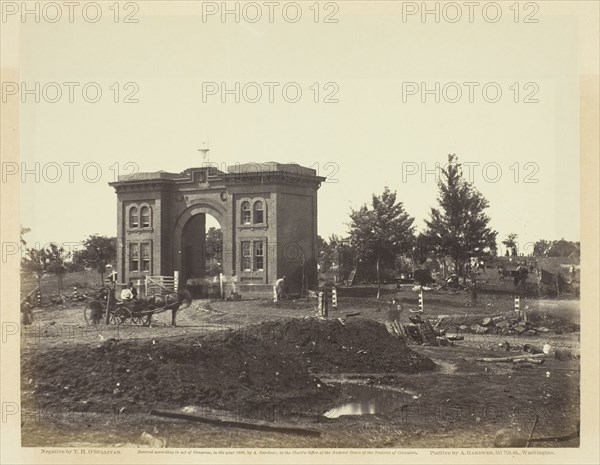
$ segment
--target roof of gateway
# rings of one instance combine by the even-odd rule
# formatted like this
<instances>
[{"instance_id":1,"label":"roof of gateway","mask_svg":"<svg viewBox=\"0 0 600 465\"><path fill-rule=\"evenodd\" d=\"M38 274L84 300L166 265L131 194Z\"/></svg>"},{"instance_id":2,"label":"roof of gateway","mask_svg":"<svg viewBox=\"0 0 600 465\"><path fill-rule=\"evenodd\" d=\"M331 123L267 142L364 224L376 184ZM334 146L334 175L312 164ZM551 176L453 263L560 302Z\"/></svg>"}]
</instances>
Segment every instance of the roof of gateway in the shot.
<instances>
[{"instance_id":1,"label":"roof of gateway","mask_svg":"<svg viewBox=\"0 0 600 465\"><path fill-rule=\"evenodd\" d=\"M157 180L160 179L177 179L181 177L181 174L173 173L166 172L161 170L156 172L139 172L131 174L123 175L118 176L118 182L135 181Z\"/></svg>"},{"instance_id":2,"label":"roof of gateway","mask_svg":"<svg viewBox=\"0 0 600 465\"><path fill-rule=\"evenodd\" d=\"M247 163L228 166L226 174L233 175L239 174L250 175L261 173L281 173L288 176L300 176L315 177L317 172L313 169L304 167L294 163L265 162L261 163ZM201 167L197 168L190 168L181 173L172 173L161 170L156 172L141 172L123 175L119 175L118 182L152 181L157 180L184 180L190 176L190 172L196 170L208 169L211 167ZM217 173L225 174L216 169Z\"/></svg>"},{"instance_id":3,"label":"roof of gateway","mask_svg":"<svg viewBox=\"0 0 600 465\"><path fill-rule=\"evenodd\" d=\"M233 174L242 173L246 174L264 172L281 172L293 175L298 175L298 174L310 176L315 176L316 171L313 169L301 166L295 163L282 163L271 161L270 162L237 164L227 167L227 172Z\"/></svg>"}]
</instances>

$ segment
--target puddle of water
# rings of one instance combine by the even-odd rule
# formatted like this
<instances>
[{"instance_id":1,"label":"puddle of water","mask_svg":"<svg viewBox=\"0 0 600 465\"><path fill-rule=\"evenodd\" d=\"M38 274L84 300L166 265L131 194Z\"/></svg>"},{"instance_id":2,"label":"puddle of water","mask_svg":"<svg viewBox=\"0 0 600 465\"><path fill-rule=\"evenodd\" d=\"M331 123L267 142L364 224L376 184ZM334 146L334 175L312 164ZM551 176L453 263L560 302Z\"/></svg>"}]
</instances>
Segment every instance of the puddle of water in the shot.
<instances>
[{"instance_id":1,"label":"puddle of water","mask_svg":"<svg viewBox=\"0 0 600 465\"><path fill-rule=\"evenodd\" d=\"M373 414L377 413L376 405L375 401L369 401L367 402L354 402L342 405L334 408L324 413L324 416L328 418L338 418L342 416L355 415L366 415Z\"/></svg>"},{"instance_id":2,"label":"puddle of water","mask_svg":"<svg viewBox=\"0 0 600 465\"><path fill-rule=\"evenodd\" d=\"M323 414L327 418L335 419L342 416L361 415L387 414L406 406L410 401L414 400L414 396L401 392L351 384L342 384L343 398L352 399L352 401L341 404L329 410Z\"/></svg>"}]
</instances>

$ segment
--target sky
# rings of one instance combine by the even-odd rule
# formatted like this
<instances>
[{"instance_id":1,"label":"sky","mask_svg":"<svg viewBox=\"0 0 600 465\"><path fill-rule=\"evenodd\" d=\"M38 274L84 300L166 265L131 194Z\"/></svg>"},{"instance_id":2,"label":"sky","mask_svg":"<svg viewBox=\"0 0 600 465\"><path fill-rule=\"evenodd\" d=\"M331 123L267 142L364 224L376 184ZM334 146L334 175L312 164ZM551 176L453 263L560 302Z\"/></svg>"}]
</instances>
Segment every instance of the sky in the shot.
<instances>
[{"instance_id":1,"label":"sky","mask_svg":"<svg viewBox=\"0 0 600 465\"><path fill-rule=\"evenodd\" d=\"M223 167L237 163L273 161L292 162L317 169L319 175L328 177L319 190L318 232L322 237L347 233L349 213L389 185L421 231L437 196L436 164L444 164L451 152L467 165L472 183L490 202L488 214L500 240L516 232L523 251L539 238L579 240L579 75L580 17L557 15L541 6L534 23L515 22L507 3L503 3L502 19L492 24L476 14L473 22L423 21L417 16L403 19L400 6L384 2L338 2L337 23L324 23L324 9L316 23L308 3L302 3L302 19L294 24L275 14L273 24L263 18L256 23L202 15L199 3L175 3L168 16L156 4L142 3L134 24L113 21L104 2L103 18L94 25L82 20L20 24L19 45L20 80L34 90L20 105L20 172L31 171L21 182L21 224L31 229L26 238L30 243L77 242L91 234L116 235L116 194L108 184L119 174L162 170L176 172L203 164L199 149L208 139L211 161ZM85 101L81 88L86 85L88 100L94 100L97 87L103 91L96 104ZM35 102L35 82L40 83L40 103ZM74 82L72 103L65 82ZM235 88L237 82L241 91L228 94L222 91ZM57 102L56 86L63 94Z\"/></svg>"}]
</instances>

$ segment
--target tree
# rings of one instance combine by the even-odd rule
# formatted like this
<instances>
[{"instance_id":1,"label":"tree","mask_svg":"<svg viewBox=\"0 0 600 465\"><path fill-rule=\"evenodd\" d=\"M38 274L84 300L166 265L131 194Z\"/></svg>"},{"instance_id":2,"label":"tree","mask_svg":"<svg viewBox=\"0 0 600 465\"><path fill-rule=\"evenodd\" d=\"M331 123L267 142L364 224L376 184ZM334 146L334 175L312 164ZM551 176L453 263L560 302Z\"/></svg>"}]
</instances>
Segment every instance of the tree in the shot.
<instances>
[{"instance_id":1,"label":"tree","mask_svg":"<svg viewBox=\"0 0 600 465\"><path fill-rule=\"evenodd\" d=\"M98 235L90 235L87 239L83 241L83 249L75 252L73 261L86 267L95 269L99 273L102 284L107 265L114 263L116 259L117 241L115 237L109 237Z\"/></svg>"},{"instance_id":2,"label":"tree","mask_svg":"<svg viewBox=\"0 0 600 465\"><path fill-rule=\"evenodd\" d=\"M377 298L380 299L381 291L380 272L382 267L393 266L396 255L408 249L414 241L414 229L413 225L414 219L407 214L402 203L396 201L396 192L391 192L386 185L382 195L378 196L373 194L370 208L365 204L357 210L352 210L351 214L350 233L351 243L355 250L358 258L365 261L375 261L377 276Z\"/></svg>"},{"instance_id":3,"label":"tree","mask_svg":"<svg viewBox=\"0 0 600 465\"><path fill-rule=\"evenodd\" d=\"M43 251L43 257L46 265L45 266L47 271L53 274L57 277L59 294L63 292L63 277L67 270L66 263L68 256L63 247L61 247L54 243L50 243Z\"/></svg>"},{"instance_id":4,"label":"tree","mask_svg":"<svg viewBox=\"0 0 600 465\"><path fill-rule=\"evenodd\" d=\"M539 240L535 242L533 249L533 255L537 257L543 257L547 256L547 252L549 251L551 244L549 241L545 240Z\"/></svg>"},{"instance_id":5,"label":"tree","mask_svg":"<svg viewBox=\"0 0 600 465\"><path fill-rule=\"evenodd\" d=\"M206 234L206 243L205 241L206 251L205 258L207 262L212 259L216 260L216 262L221 263L222 259L223 241L223 233L220 228L210 227Z\"/></svg>"},{"instance_id":6,"label":"tree","mask_svg":"<svg viewBox=\"0 0 600 465\"><path fill-rule=\"evenodd\" d=\"M355 264L355 254L349 238L345 239L337 235L333 234L329 237L329 244L332 250L332 259L338 262L338 281L342 281L349 276Z\"/></svg>"},{"instance_id":7,"label":"tree","mask_svg":"<svg viewBox=\"0 0 600 465\"><path fill-rule=\"evenodd\" d=\"M580 253L580 243L578 242L566 241L564 238L559 240L552 241L544 240L539 240L534 244L533 255L537 257L568 257L572 256L579 257Z\"/></svg>"},{"instance_id":8,"label":"tree","mask_svg":"<svg viewBox=\"0 0 600 465\"><path fill-rule=\"evenodd\" d=\"M27 228L21 225L20 230L20 238L21 246L24 247L27 245L26 241L24 238L24 236L25 234L30 232L32 230L29 228Z\"/></svg>"},{"instance_id":9,"label":"tree","mask_svg":"<svg viewBox=\"0 0 600 465\"><path fill-rule=\"evenodd\" d=\"M318 259L319 269L321 273L325 273L331 269L331 267L336 259L335 248L331 241L329 242L325 241L321 236L317 236L317 255Z\"/></svg>"},{"instance_id":10,"label":"tree","mask_svg":"<svg viewBox=\"0 0 600 465\"><path fill-rule=\"evenodd\" d=\"M218 276L222 271L223 234L222 229L213 227L210 227L206 233L205 238L205 271L208 276Z\"/></svg>"},{"instance_id":11,"label":"tree","mask_svg":"<svg viewBox=\"0 0 600 465\"><path fill-rule=\"evenodd\" d=\"M483 212L489 207L489 203L475 187L464 179L461 166L458 162L456 155L448 155L448 166L442 170L442 175L438 184L439 192L438 200L439 208L431 208L430 219L426 221L427 229L425 233L440 252L451 257L459 275L464 275L464 265L471 256L479 256L490 253L495 247L497 232L490 229L489 224L490 218Z\"/></svg>"},{"instance_id":12,"label":"tree","mask_svg":"<svg viewBox=\"0 0 600 465\"><path fill-rule=\"evenodd\" d=\"M550 248L547 253L549 257L568 257L574 255L579 257L580 251L580 244L577 242L566 241L565 239L561 239L556 241L552 241Z\"/></svg>"},{"instance_id":13,"label":"tree","mask_svg":"<svg viewBox=\"0 0 600 465\"><path fill-rule=\"evenodd\" d=\"M415 246L413 250L413 259L415 263L422 265L426 262L428 258L444 258L440 256L440 250L436 243L431 236L426 235L428 234L419 233L417 237L416 236Z\"/></svg>"},{"instance_id":14,"label":"tree","mask_svg":"<svg viewBox=\"0 0 600 465\"><path fill-rule=\"evenodd\" d=\"M518 236L516 233L510 233L505 240L501 242L506 246L507 250L507 257L508 255L508 251L510 250L512 256L515 257L518 255L518 251L517 242L516 240Z\"/></svg>"},{"instance_id":15,"label":"tree","mask_svg":"<svg viewBox=\"0 0 600 465\"><path fill-rule=\"evenodd\" d=\"M33 248L27 249L24 257L22 258L21 265L22 270L35 275L38 282L38 286L41 291L41 279L47 267L46 259L44 251Z\"/></svg>"}]
</instances>

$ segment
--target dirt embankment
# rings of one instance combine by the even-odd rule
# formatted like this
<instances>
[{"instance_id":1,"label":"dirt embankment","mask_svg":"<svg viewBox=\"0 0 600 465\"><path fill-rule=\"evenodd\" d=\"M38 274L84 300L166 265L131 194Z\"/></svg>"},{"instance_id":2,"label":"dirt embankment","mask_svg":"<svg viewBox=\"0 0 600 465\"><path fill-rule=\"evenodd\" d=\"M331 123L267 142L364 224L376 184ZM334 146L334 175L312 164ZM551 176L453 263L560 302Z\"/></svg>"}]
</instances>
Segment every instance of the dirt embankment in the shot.
<instances>
[{"instance_id":1,"label":"dirt embankment","mask_svg":"<svg viewBox=\"0 0 600 465\"><path fill-rule=\"evenodd\" d=\"M384 325L368 319L357 319L345 321L307 318L264 323L235 330L220 331L201 337L125 341L109 340L99 346L87 349L80 346L54 347L23 357L22 380L25 389L24 402L30 401L47 408L61 408L68 404L70 409L97 411L118 411L124 408L130 411L148 410L155 407L180 407L192 404L227 410L239 410L241 404L248 415L265 406L285 406L285 410L313 414L321 413L340 396L338 391L322 382L314 373L400 372L411 373L435 368L432 360L413 351L402 342L388 333Z\"/></svg>"}]
</instances>

